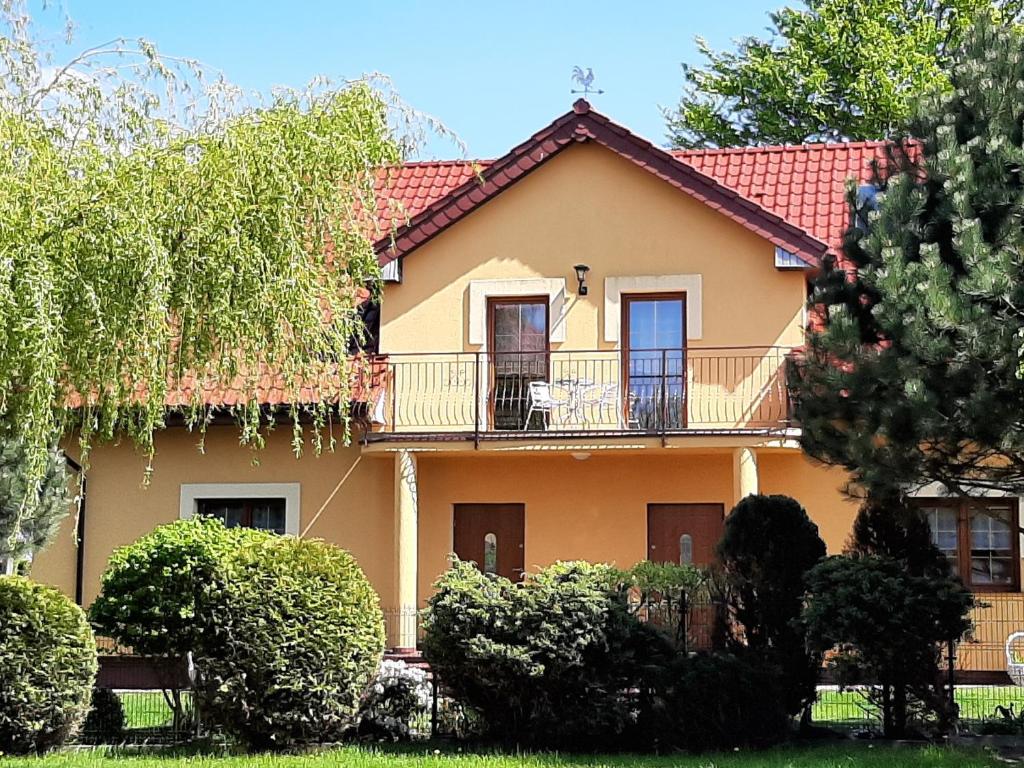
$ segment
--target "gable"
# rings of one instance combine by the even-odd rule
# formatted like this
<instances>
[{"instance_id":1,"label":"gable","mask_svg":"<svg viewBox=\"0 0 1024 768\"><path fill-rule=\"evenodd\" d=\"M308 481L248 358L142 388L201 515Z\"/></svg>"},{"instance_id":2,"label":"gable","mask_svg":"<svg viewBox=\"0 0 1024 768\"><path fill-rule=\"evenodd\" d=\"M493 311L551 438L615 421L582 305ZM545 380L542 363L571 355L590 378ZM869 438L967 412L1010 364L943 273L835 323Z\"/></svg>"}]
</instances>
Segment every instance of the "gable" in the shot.
<instances>
[{"instance_id":1,"label":"gable","mask_svg":"<svg viewBox=\"0 0 1024 768\"><path fill-rule=\"evenodd\" d=\"M614 341L606 330L610 317L606 301L608 280L667 281L665 290L678 290L678 285L694 286L689 297L695 308L704 296L703 323L693 322L694 339L710 345L771 344L781 338L797 338L804 297L804 275L775 269L775 246L756 233L667 184L604 146L586 142L573 145L497 197L467 213L459 222L425 243L405 264L402 284L388 285L382 307L381 348L390 352L470 348L481 342L471 331L480 321L473 302L474 286L483 283L515 285L515 295L554 295L549 282L560 281L562 296L552 308L552 341L585 351ZM589 265L589 297L578 297L573 264ZM758 301L759 317L736 310Z\"/></svg>"},{"instance_id":2,"label":"gable","mask_svg":"<svg viewBox=\"0 0 1024 768\"><path fill-rule=\"evenodd\" d=\"M443 198L427 207L389 237L379 241L377 250L383 264L406 256L479 207L503 192L574 144L593 143L601 145L680 191L728 217L809 265L817 264L828 248L823 242L752 201L590 109L590 105L581 99L574 105L574 109L484 169Z\"/></svg>"}]
</instances>

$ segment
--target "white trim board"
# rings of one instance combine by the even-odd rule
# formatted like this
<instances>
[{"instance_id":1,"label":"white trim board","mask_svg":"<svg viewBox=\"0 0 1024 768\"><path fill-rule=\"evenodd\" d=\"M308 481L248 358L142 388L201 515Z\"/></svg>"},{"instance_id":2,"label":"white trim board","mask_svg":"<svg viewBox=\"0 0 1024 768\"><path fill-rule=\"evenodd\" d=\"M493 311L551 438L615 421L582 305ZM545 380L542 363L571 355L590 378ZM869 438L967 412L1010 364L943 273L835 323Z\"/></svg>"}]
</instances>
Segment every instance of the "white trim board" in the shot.
<instances>
[{"instance_id":1,"label":"white trim board","mask_svg":"<svg viewBox=\"0 0 1024 768\"><path fill-rule=\"evenodd\" d=\"M549 340L553 343L565 342L566 336L565 318L566 304L566 282L564 278L522 278L514 279L472 280L469 284L469 323L468 340L470 345L487 345L487 306L489 298L504 297L537 296L546 295L549 299Z\"/></svg>"},{"instance_id":2,"label":"white trim board","mask_svg":"<svg viewBox=\"0 0 1024 768\"><path fill-rule=\"evenodd\" d=\"M702 276L698 274L680 274L674 275L608 277L604 280L605 287L604 306L604 341L609 342L619 342L621 333L621 294L672 292L686 292L686 339L697 340L702 339Z\"/></svg>"},{"instance_id":3,"label":"white trim board","mask_svg":"<svg viewBox=\"0 0 1024 768\"><path fill-rule=\"evenodd\" d=\"M300 483L207 483L181 484L180 489L179 518L183 520L191 519L197 513L197 500L202 499L235 498L284 498L286 503L285 512L285 530L287 534L298 536L300 529Z\"/></svg>"}]
</instances>

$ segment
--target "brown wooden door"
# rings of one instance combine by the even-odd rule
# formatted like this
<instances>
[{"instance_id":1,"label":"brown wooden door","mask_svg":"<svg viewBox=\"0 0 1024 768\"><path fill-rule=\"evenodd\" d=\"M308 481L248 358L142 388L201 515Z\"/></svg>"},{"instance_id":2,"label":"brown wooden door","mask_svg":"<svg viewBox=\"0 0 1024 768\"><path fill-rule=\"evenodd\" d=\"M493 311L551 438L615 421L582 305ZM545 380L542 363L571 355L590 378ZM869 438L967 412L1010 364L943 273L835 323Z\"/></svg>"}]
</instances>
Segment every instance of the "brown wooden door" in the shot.
<instances>
[{"instance_id":1,"label":"brown wooden door","mask_svg":"<svg viewBox=\"0 0 1024 768\"><path fill-rule=\"evenodd\" d=\"M462 560L475 562L481 570L515 580L521 579L524 568L525 506L521 504L456 504L454 510L454 552Z\"/></svg>"},{"instance_id":2,"label":"brown wooden door","mask_svg":"<svg viewBox=\"0 0 1024 768\"><path fill-rule=\"evenodd\" d=\"M722 535L724 523L724 504L648 504L648 559L657 562L690 563L700 566L708 565L714 560L716 547Z\"/></svg>"}]
</instances>

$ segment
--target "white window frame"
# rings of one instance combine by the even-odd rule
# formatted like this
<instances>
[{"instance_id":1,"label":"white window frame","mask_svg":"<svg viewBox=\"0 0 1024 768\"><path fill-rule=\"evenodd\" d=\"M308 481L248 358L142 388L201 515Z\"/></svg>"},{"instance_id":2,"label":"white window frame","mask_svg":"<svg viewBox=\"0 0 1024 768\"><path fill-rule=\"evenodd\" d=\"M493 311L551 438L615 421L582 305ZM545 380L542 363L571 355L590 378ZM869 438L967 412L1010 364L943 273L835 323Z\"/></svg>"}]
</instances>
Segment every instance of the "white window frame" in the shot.
<instances>
[{"instance_id":1,"label":"white window frame","mask_svg":"<svg viewBox=\"0 0 1024 768\"><path fill-rule=\"evenodd\" d=\"M295 483L204 483L182 484L180 492L179 518L183 520L191 519L198 513L198 501L202 499L240 499L285 498L285 533L291 535L298 536L300 531L300 493L301 483Z\"/></svg>"},{"instance_id":2,"label":"white window frame","mask_svg":"<svg viewBox=\"0 0 1024 768\"><path fill-rule=\"evenodd\" d=\"M482 346L482 351L487 351L488 325L488 300L492 298L509 298L531 296L547 296L549 307L549 342L554 343L563 343L566 339L566 329L565 316L567 310L566 293L566 282L564 278L521 278L517 279L471 280L469 286L469 319L468 340L469 344Z\"/></svg>"},{"instance_id":3,"label":"white window frame","mask_svg":"<svg viewBox=\"0 0 1024 768\"><path fill-rule=\"evenodd\" d=\"M604 281L605 290L604 303L604 341L611 343L619 343L621 334L621 298L623 294L668 293L685 293L686 329L687 340L701 340L703 335L702 322L702 274L681 274L679 275L633 276L606 277Z\"/></svg>"}]
</instances>

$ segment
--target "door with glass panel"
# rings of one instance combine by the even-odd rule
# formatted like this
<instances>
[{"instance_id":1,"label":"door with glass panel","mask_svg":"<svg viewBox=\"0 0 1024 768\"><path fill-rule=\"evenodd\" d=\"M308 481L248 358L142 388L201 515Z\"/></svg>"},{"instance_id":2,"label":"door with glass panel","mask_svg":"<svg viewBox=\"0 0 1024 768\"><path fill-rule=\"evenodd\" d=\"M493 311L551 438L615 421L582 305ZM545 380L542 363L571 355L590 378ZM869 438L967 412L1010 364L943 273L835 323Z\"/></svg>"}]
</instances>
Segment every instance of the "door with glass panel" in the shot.
<instances>
[{"instance_id":1,"label":"door with glass panel","mask_svg":"<svg viewBox=\"0 0 1024 768\"><path fill-rule=\"evenodd\" d=\"M521 504L455 504L453 519L453 549L459 559L475 563L480 570L514 580L521 579L524 570L525 506Z\"/></svg>"},{"instance_id":2,"label":"door with glass panel","mask_svg":"<svg viewBox=\"0 0 1024 768\"><path fill-rule=\"evenodd\" d=\"M952 568L967 585L978 591L1016 591L1020 585L1019 512L1017 498L990 498L968 499L916 499L915 503L922 511L929 525L933 542L949 561Z\"/></svg>"},{"instance_id":3,"label":"door with glass panel","mask_svg":"<svg viewBox=\"0 0 1024 768\"><path fill-rule=\"evenodd\" d=\"M686 427L686 400L685 293L632 295L623 297L624 389L624 403L627 424L632 428L653 431Z\"/></svg>"},{"instance_id":4,"label":"door with glass panel","mask_svg":"<svg viewBox=\"0 0 1024 768\"><path fill-rule=\"evenodd\" d=\"M535 411L530 424L525 423L530 412L531 382L545 382L548 377L548 297L490 299L489 304L490 379L489 408L490 423L495 430L544 429L543 414Z\"/></svg>"},{"instance_id":5,"label":"door with glass panel","mask_svg":"<svg viewBox=\"0 0 1024 768\"><path fill-rule=\"evenodd\" d=\"M714 561L716 548L724 529L724 506L720 504L682 503L678 504L648 504L648 559L655 562L703 566L709 565Z\"/></svg>"}]
</instances>

